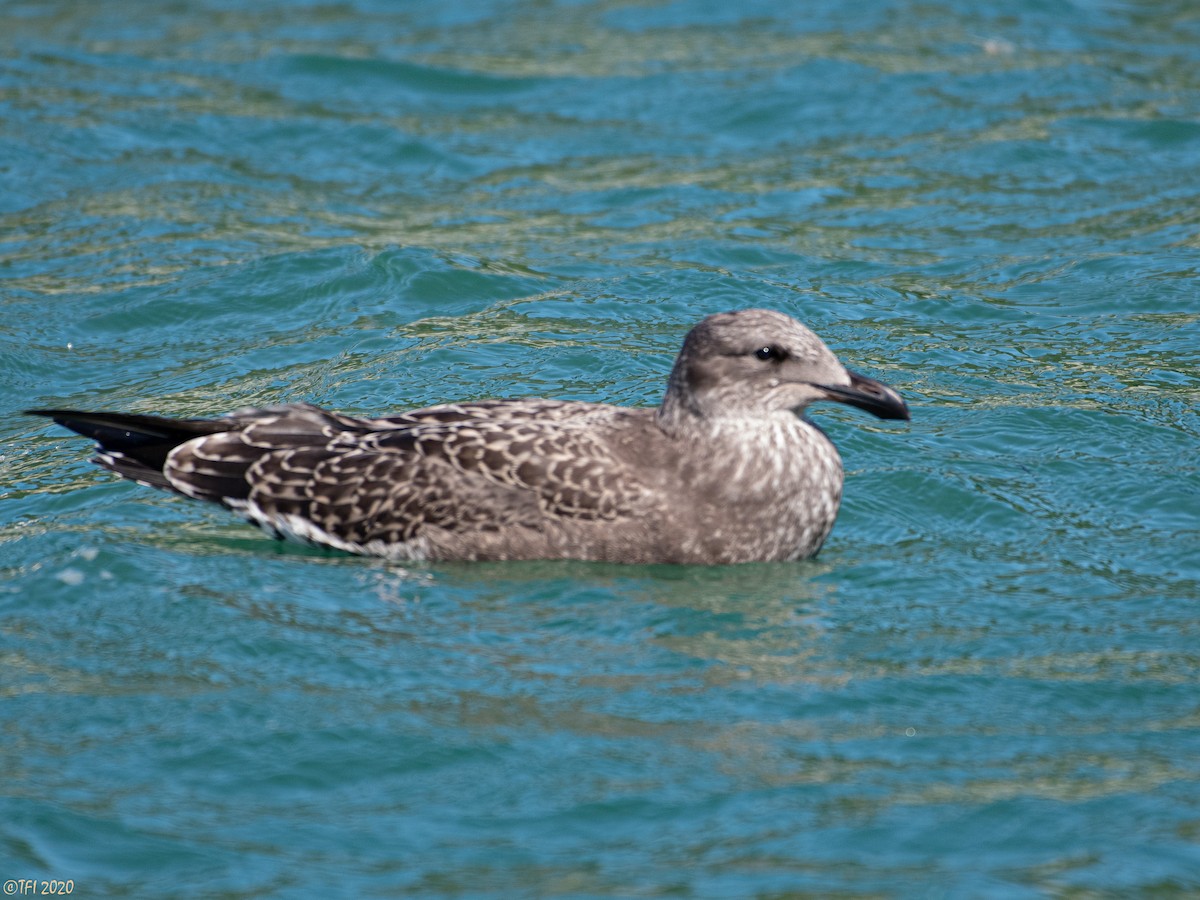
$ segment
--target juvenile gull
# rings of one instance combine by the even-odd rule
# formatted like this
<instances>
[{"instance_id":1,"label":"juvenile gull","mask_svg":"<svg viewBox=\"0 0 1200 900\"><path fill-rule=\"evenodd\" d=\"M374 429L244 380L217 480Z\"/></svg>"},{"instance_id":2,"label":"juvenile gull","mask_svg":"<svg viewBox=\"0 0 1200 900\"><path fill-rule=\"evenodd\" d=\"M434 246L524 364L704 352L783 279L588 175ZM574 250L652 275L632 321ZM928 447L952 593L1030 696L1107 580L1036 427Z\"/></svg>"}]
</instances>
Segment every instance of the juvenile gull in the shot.
<instances>
[{"instance_id":1,"label":"juvenile gull","mask_svg":"<svg viewBox=\"0 0 1200 900\"><path fill-rule=\"evenodd\" d=\"M565 558L622 562L716 564L803 559L818 553L836 518L843 484L842 462L830 439L803 415L811 402L829 400L850 404L886 419L908 419L908 409L898 393L874 380L847 370L813 332L783 313L752 309L707 316L688 333L669 377L665 398L657 409L538 399L452 403L375 419L348 416L301 404L239 411L217 419L174 419L132 414L31 410L98 442L96 463L130 480L220 504L281 538L399 560L499 560Z\"/></svg>"}]
</instances>

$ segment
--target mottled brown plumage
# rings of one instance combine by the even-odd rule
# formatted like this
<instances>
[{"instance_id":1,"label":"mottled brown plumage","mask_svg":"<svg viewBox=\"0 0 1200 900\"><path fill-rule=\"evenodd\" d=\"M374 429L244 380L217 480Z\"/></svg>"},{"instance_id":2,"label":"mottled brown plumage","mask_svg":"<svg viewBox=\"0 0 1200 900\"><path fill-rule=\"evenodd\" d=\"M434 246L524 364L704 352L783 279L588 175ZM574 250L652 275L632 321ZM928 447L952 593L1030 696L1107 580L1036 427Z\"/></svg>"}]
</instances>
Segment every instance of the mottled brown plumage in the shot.
<instances>
[{"instance_id":1,"label":"mottled brown plumage","mask_svg":"<svg viewBox=\"0 0 1200 900\"><path fill-rule=\"evenodd\" d=\"M228 507L275 535L349 551L406 560L571 558L631 562L718 563L798 559L816 554L832 526L841 496L842 467L831 441L802 415L809 403L825 399L853 404L884 418L909 417L901 397L877 382L849 372L811 331L784 314L757 309L709 316L689 332L671 375L662 405L657 410L539 399L448 404L377 419L350 417L304 404L243 411L215 420L176 420L147 416L50 410L34 411L98 441L98 463L127 478Z\"/></svg>"}]
</instances>

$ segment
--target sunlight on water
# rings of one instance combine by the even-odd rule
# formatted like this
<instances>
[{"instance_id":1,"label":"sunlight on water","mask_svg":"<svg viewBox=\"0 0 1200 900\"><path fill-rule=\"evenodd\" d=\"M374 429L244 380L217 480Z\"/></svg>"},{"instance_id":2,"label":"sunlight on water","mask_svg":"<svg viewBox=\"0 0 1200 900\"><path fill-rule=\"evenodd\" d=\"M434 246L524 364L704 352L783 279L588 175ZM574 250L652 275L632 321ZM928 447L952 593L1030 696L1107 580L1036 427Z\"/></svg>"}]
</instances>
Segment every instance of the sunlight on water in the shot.
<instances>
[{"instance_id":1,"label":"sunlight on water","mask_svg":"<svg viewBox=\"0 0 1200 900\"><path fill-rule=\"evenodd\" d=\"M0 378L9 401L0 451L0 771L0 878L71 879L86 896L377 894L591 896L1190 896L1200 889L1197 604L1200 594L1200 315L1197 311L1197 20L1189 4L807 4L617 3L400 5L15 3L6 7L0 117ZM400 567L276 544L224 514L117 481L87 463L87 444L16 413L26 407L72 406L195 415L301 399L361 413L467 398L537 395L654 405L685 329L705 313L751 305L787 310L814 327L849 366L891 383L909 399L914 421L901 428L837 408L813 412L839 446L849 475L839 524L816 562L723 569L548 564Z\"/></svg>"}]
</instances>

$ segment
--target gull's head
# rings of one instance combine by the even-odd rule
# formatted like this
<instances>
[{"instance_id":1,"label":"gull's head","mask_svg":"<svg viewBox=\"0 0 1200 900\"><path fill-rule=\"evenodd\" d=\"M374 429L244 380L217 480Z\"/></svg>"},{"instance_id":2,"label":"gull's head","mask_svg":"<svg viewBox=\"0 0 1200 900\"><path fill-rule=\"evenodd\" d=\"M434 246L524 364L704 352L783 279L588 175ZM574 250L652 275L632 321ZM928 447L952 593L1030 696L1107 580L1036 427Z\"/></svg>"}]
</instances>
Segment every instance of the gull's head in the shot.
<instances>
[{"instance_id":1,"label":"gull's head","mask_svg":"<svg viewBox=\"0 0 1200 900\"><path fill-rule=\"evenodd\" d=\"M786 411L802 414L809 404L826 399L855 406L884 419L909 419L908 408L898 393L882 383L846 369L815 333L788 315L768 310L748 309L707 316L688 333L671 375L659 417L669 423L681 415L705 418L742 417Z\"/></svg>"}]
</instances>

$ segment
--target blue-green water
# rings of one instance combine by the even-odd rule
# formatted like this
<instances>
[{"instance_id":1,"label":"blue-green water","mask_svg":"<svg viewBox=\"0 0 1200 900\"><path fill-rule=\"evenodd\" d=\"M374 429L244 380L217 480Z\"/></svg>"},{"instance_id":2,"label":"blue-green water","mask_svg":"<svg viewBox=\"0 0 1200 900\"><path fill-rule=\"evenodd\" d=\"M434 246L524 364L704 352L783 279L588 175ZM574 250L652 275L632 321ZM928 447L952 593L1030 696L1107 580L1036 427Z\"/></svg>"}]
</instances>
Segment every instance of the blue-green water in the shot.
<instances>
[{"instance_id":1,"label":"blue-green water","mask_svg":"<svg viewBox=\"0 0 1200 900\"><path fill-rule=\"evenodd\" d=\"M1200 24L1192 2L763 2L163 3L46 1L0 5L0 751L0 879L72 879L76 896L1182 897L1200 894ZM293 399L364 413L461 398L537 395L652 405L685 329L706 312L745 306L777 307L808 321L851 366L895 385L911 402L913 423L898 427L838 408L818 413L847 460L846 502L833 536L815 563L707 569L550 564L400 567L278 545L221 513L121 482L87 464L87 443L15 413L26 406L80 406L197 415Z\"/></svg>"}]
</instances>

